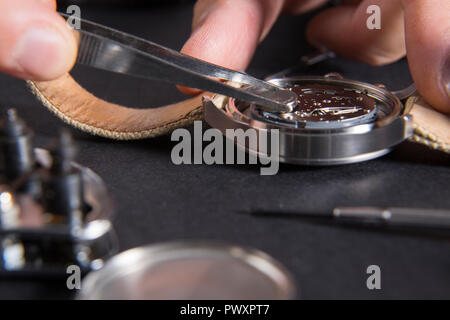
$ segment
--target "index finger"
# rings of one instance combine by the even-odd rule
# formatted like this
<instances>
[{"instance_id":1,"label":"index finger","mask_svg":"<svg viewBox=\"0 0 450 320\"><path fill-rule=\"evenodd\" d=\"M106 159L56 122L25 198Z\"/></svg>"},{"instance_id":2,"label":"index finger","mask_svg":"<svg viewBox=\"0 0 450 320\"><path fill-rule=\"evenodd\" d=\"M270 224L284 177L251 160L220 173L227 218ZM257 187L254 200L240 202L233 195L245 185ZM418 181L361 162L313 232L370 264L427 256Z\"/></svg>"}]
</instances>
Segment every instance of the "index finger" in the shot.
<instances>
[{"instance_id":1,"label":"index finger","mask_svg":"<svg viewBox=\"0 0 450 320\"><path fill-rule=\"evenodd\" d=\"M190 37L181 50L184 53L206 61L232 69L237 70L244 70L248 65L261 38L267 33L271 26L275 21L282 9L285 0L258 0L236 1L218 0L214 1L208 0L201 0L196 3L194 14L194 29ZM191 94L196 91L192 89L180 88L183 92Z\"/></svg>"},{"instance_id":2,"label":"index finger","mask_svg":"<svg viewBox=\"0 0 450 320\"><path fill-rule=\"evenodd\" d=\"M450 1L446 0L432 0L428 1L412 0L404 0L406 27L406 41L409 64L413 78L421 95L434 107L439 110L446 113L450 113Z\"/></svg>"}]
</instances>

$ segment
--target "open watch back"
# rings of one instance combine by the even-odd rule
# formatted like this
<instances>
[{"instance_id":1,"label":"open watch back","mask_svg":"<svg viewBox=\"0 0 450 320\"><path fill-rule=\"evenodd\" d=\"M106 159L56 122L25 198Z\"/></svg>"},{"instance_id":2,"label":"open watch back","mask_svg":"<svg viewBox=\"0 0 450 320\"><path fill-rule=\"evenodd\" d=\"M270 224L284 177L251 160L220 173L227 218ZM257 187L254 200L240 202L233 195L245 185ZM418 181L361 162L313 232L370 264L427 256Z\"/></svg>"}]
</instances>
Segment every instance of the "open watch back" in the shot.
<instances>
[{"instance_id":1,"label":"open watch back","mask_svg":"<svg viewBox=\"0 0 450 320\"><path fill-rule=\"evenodd\" d=\"M265 111L256 105L221 96L217 96L204 101L205 120L213 127L219 129L225 134L227 129L253 129L266 131L270 135L273 129L278 129L280 162L310 165L334 165L361 162L379 157L389 152L391 148L408 138L413 133L413 128L411 116L403 114L403 105L397 96L380 85L373 85L363 82L345 79L338 74L330 74L323 77L307 76L270 79L270 82L283 88L296 92L298 96L297 105L292 112L284 113ZM250 153L262 157L268 157L266 153L269 148L258 146L256 150L251 144L241 145L237 146L243 148Z\"/></svg>"}]
</instances>

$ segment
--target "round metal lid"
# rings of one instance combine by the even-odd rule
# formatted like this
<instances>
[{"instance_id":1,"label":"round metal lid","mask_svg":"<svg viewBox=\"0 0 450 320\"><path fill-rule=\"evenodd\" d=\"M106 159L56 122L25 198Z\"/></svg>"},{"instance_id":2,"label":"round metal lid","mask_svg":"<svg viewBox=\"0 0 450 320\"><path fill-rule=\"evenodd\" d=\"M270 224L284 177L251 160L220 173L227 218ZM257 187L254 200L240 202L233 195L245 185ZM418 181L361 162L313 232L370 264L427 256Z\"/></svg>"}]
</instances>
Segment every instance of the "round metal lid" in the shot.
<instances>
[{"instance_id":1,"label":"round metal lid","mask_svg":"<svg viewBox=\"0 0 450 320\"><path fill-rule=\"evenodd\" d=\"M296 290L293 283L293 278L283 266L265 253L256 250L218 243L202 242L173 242L137 248L126 251L110 259L101 270L90 273L83 281L78 299L150 299L154 300L165 299L189 300L220 299L294 299Z\"/></svg>"}]
</instances>

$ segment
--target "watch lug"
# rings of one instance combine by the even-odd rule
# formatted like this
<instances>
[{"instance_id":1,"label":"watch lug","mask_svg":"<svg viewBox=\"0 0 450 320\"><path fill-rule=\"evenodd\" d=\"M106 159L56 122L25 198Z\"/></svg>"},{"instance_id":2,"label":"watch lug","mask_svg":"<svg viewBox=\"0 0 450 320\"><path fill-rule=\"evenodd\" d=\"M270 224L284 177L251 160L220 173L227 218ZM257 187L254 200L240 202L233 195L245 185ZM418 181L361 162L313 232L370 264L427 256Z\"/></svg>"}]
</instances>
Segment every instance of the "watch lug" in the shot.
<instances>
[{"instance_id":1,"label":"watch lug","mask_svg":"<svg viewBox=\"0 0 450 320\"><path fill-rule=\"evenodd\" d=\"M409 114L405 115L403 115L402 118L405 123L405 138L407 138L411 137L414 133L414 127L413 116Z\"/></svg>"},{"instance_id":2,"label":"watch lug","mask_svg":"<svg viewBox=\"0 0 450 320\"><path fill-rule=\"evenodd\" d=\"M391 92L398 97L397 98L401 101L403 101L415 94L417 93L417 89L414 83L411 84L411 85L403 89L396 91Z\"/></svg>"}]
</instances>

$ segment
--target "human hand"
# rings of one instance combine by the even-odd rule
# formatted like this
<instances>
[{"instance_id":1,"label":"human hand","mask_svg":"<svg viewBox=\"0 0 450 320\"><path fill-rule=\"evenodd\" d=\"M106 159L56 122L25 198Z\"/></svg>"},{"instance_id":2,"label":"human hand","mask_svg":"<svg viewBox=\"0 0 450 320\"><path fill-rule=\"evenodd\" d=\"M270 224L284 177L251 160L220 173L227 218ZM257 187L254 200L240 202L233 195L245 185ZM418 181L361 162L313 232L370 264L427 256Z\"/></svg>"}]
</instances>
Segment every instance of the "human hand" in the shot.
<instances>
[{"instance_id":1,"label":"human hand","mask_svg":"<svg viewBox=\"0 0 450 320\"><path fill-rule=\"evenodd\" d=\"M0 0L0 71L23 79L42 80L50 80L58 77L71 69L75 61L77 50L76 40L71 30L62 17L56 13L56 0Z\"/></svg>"},{"instance_id":2,"label":"human hand","mask_svg":"<svg viewBox=\"0 0 450 320\"><path fill-rule=\"evenodd\" d=\"M407 54L412 76L420 93L432 106L441 111L450 114L450 0L342 0L342 5L321 12L310 21L306 31L308 41L316 47L333 51L340 55L375 65L384 65L395 61ZM199 0L194 9L193 32L183 48L182 52L213 63L237 70L246 69L259 42L263 40L282 11L298 14L314 9L324 4L328 0ZM381 30L369 30L365 24L369 16L366 12L368 6L376 4L381 8ZM191 89L183 90L192 93Z\"/></svg>"}]
</instances>

